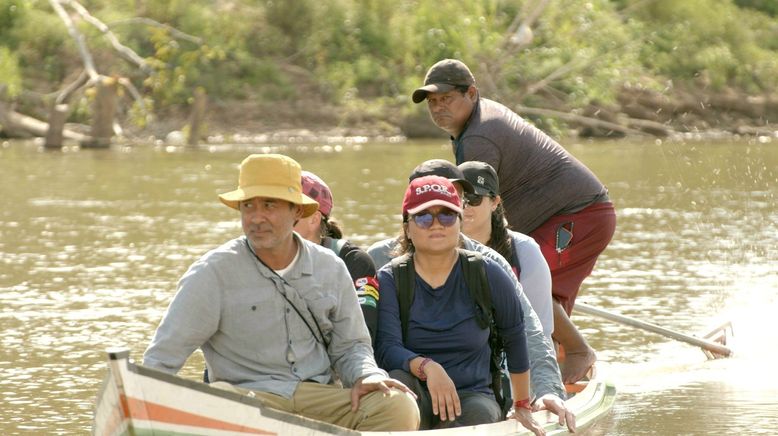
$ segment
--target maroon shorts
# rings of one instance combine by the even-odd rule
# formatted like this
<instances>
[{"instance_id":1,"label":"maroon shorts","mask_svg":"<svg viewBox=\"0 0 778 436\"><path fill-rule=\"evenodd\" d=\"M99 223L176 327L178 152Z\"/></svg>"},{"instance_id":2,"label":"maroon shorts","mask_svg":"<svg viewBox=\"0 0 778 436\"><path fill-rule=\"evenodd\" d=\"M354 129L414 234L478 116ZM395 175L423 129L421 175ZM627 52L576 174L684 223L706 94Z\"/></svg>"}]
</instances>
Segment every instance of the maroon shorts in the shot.
<instances>
[{"instance_id":1,"label":"maroon shorts","mask_svg":"<svg viewBox=\"0 0 778 436\"><path fill-rule=\"evenodd\" d=\"M611 201L593 204L574 214L553 216L530 234L540 246L542 252L550 268L552 279L552 296L561 303L568 315L572 312L573 306L583 280L590 275L600 253L606 248L614 233L616 222L615 210Z\"/></svg>"}]
</instances>

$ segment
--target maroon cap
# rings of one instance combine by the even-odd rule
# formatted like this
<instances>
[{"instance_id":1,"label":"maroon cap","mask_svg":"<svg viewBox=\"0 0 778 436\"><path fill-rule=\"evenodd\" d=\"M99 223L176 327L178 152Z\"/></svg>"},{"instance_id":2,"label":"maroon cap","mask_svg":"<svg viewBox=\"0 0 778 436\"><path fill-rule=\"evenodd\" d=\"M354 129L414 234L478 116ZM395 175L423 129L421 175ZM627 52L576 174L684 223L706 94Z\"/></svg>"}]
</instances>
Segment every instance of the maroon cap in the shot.
<instances>
[{"instance_id":1,"label":"maroon cap","mask_svg":"<svg viewBox=\"0 0 778 436\"><path fill-rule=\"evenodd\" d=\"M302 192L309 197L319 203L319 211L328 218L333 207L333 197L330 189L326 183L320 178L314 174L308 171L302 171L301 174Z\"/></svg>"},{"instance_id":2,"label":"maroon cap","mask_svg":"<svg viewBox=\"0 0 778 436\"><path fill-rule=\"evenodd\" d=\"M406 190L403 202L403 216L412 215L417 213L432 206L443 206L462 214L462 207L461 200L451 181L443 177L437 176L425 176L419 178L413 179Z\"/></svg>"},{"instance_id":3,"label":"maroon cap","mask_svg":"<svg viewBox=\"0 0 778 436\"><path fill-rule=\"evenodd\" d=\"M429 92L447 92L453 89L457 86L466 86L475 85L475 79L468 67L463 62L453 59L444 59L433 65L428 71L425 77L424 86L416 89L411 96L414 103L419 103L424 100Z\"/></svg>"}]
</instances>

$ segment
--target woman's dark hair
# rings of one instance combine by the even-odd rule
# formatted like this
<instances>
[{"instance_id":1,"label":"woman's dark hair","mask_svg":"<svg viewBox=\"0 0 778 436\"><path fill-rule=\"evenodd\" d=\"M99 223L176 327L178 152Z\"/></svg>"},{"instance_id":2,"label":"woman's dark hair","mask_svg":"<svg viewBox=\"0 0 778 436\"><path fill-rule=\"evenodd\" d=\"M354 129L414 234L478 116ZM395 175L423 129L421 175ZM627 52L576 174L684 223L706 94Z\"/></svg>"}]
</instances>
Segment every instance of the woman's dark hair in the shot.
<instances>
[{"instance_id":1,"label":"woman's dark hair","mask_svg":"<svg viewBox=\"0 0 778 436\"><path fill-rule=\"evenodd\" d=\"M404 215L403 219L403 223L401 227L400 231L396 239L397 243L395 247L390 251L390 257L394 258L407 253L412 253L414 249L413 243L407 235L408 216Z\"/></svg>"},{"instance_id":2,"label":"woman's dark hair","mask_svg":"<svg viewBox=\"0 0 778 436\"><path fill-rule=\"evenodd\" d=\"M491 230L490 237L487 243L488 246L496 251L505 258L508 262L512 264L513 257L512 252L512 240L508 232L508 226L503 205L501 201L491 214Z\"/></svg>"},{"instance_id":3,"label":"woman's dark hair","mask_svg":"<svg viewBox=\"0 0 778 436\"><path fill-rule=\"evenodd\" d=\"M339 223L335 220L327 217L322 214L322 218L320 224L321 228L320 232L322 237L329 237L333 239L343 239L343 232L341 228Z\"/></svg>"}]
</instances>

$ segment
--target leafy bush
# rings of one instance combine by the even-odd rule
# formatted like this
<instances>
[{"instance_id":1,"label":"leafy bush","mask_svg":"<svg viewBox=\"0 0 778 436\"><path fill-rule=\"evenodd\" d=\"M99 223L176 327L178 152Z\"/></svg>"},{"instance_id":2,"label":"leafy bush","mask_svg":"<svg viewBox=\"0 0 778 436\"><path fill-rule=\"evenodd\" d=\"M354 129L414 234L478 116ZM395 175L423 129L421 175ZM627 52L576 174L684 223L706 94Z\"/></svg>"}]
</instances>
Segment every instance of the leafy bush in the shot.
<instances>
[{"instance_id":1,"label":"leafy bush","mask_svg":"<svg viewBox=\"0 0 778 436\"><path fill-rule=\"evenodd\" d=\"M5 92L8 96L13 97L19 93L21 89L21 77L18 65L18 60L15 53L11 52L8 48L0 46L0 92L4 91L2 88L5 84ZM4 96L0 94L0 98Z\"/></svg>"}]
</instances>

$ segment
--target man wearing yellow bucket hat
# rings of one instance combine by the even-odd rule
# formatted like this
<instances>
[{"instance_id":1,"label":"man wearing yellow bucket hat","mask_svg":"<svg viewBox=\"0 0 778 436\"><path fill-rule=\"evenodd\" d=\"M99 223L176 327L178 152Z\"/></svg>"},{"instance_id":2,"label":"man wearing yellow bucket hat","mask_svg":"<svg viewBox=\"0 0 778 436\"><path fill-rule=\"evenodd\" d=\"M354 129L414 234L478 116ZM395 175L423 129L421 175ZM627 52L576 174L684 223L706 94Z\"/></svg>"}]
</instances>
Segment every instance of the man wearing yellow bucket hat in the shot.
<instances>
[{"instance_id":1,"label":"man wearing yellow bucket hat","mask_svg":"<svg viewBox=\"0 0 778 436\"><path fill-rule=\"evenodd\" d=\"M248 156L241 164L237 189L220 195L219 199L228 206L239 211L244 234L207 253L192 265L180 280L177 292L144 355L144 365L172 373L177 373L194 350L200 348L204 355L210 380L216 386L246 394L250 392L267 406L345 427L363 431L400 431L418 429L419 413L413 395L405 385L389 377L375 362L370 339L349 274L344 263L328 248L306 241L293 231L295 222L318 211L318 203L301 192L301 166L289 157L275 154L255 155ZM335 385L335 374L340 380L347 389Z\"/></svg>"}]
</instances>

